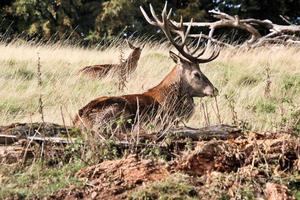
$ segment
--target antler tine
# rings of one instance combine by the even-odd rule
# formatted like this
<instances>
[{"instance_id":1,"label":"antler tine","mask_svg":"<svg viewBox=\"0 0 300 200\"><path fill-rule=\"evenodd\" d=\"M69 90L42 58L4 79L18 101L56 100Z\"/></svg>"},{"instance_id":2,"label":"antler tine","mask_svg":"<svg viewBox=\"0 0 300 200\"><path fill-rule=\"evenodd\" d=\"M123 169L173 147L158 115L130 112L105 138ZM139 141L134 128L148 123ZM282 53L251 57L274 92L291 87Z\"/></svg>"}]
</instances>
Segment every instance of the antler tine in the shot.
<instances>
[{"instance_id":1,"label":"antler tine","mask_svg":"<svg viewBox=\"0 0 300 200\"><path fill-rule=\"evenodd\" d=\"M181 44L177 44L174 39L173 39L171 35L171 31L175 32L176 33L181 36L182 41L184 38L184 34L181 34L180 31L175 29L175 25L169 21L165 13L164 14L163 12L162 17L163 23L162 21L163 27L163 31L165 32L166 36L169 40L175 47L179 52L179 50L182 51L183 49L183 45L185 44L181 42ZM170 25L172 26L172 30L170 30ZM180 53L182 53L181 51Z\"/></svg>"},{"instance_id":2,"label":"antler tine","mask_svg":"<svg viewBox=\"0 0 300 200\"><path fill-rule=\"evenodd\" d=\"M140 9L143 15L148 23L155 26L158 25L157 22L154 21L150 19L150 18L145 11L141 5L140 8Z\"/></svg>"},{"instance_id":3,"label":"antler tine","mask_svg":"<svg viewBox=\"0 0 300 200\"><path fill-rule=\"evenodd\" d=\"M164 5L163 11L162 12L162 16L166 14L167 10L167 0Z\"/></svg>"},{"instance_id":4,"label":"antler tine","mask_svg":"<svg viewBox=\"0 0 300 200\"><path fill-rule=\"evenodd\" d=\"M218 51L213 51L213 52L210 57L206 59L202 59L198 58L197 61L198 59L198 63L206 63L211 61L215 59L219 56L220 52L220 49L216 50Z\"/></svg>"},{"instance_id":5,"label":"antler tine","mask_svg":"<svg viewBox=\"0 0 300 200\"><path fill-rule=\"evenodd\" d=\"M202 33L201 33L198 39L196 46L192 52L190 53L193 55L200 49L200 45L199 47L202 37ZM204 49L202 54L201 55L204 53L205 49ZM197 57L199 57L198 55Z\"/></svg>"},{"instance_id":6,"label":"antler tine","mask_svg":"<svg viewBox=\"0 0 300 200\"><path fill-rule=\"evenodd\" d=\"M171 7L168 13L167 18L167 19L171 19L170 18L172 12L172 8Z\"/></svg>"},{"instance_id":7,"label":"antler tine","mask_svg":"<svg viewBox=\"0 0 300 200\"><path fill-rule=\"evenodd\" d=\"M170 20L168 20L166 14L162 15L163 19L162 18L163 22L162 24L164 25L163 29L165 33L166 36L170 42L170 43L174 45L174 46L178 51L180 53L187 59L193 62L197 62L197 58L192 56L189 52L189 50L186 44L186 40L191 29L193 19L191 19L191 22L188 28L187 29L186 33L184 33L183 26L182 27L175 26ZM180 44L177 44L171 35L171 31L176 33L181 37L181 41ZM187 52L183 49L186 48L188 52ZM170 26L172 26L172 30L170 30ZM183 23L181 24L183 25ZM182 20L181 21L182 23Z\"/></svg>"},{"instance_id":8,"label":"antler tine","mask_svg":"<svg viewBox=\"0 0 300 200\"><path fill-rule=\"evenodd\" d=\"M180 27L183 27L183 18L181 14L180 21Z\"/></svg>"},{"instance_id":9,"label":"antler tine","mask_svg":"<svg viewBox=\"0 0 300 200\"><path fill-rule=\"evenodd\" d=\"M189 25L187 29L183 39L182 44L183 46L186 42L186 40L188 36L192 26L193 20L193 19L192 17Z\"/></svg>"},{"instance_id":10,"label":"antler tine","mask_svg":"<svg viewBox=\"0 0 300 200\"><path fill-rule=\"evenodd\" d=\"M207 47L207 45L205 44L203 49L199 52L197 52L199 53L194 56L198 59L199 59L199 57L203 55L206 51ZM196 52L195 51L195 53L196 53Z\"/></svg>"},{"instance_id":11,"label":"antler tine","mask_svg":"<svg viewBox=\"0 0 300 200\"><path fill-rule=\"evenodd\" d=\"M161 23L156 14L154 9L153 8L151 4L150 5L150 11L153 17L159 26L161 26Z\"/></svg>"},{"instance_id":12,"label":"antler tine","mask_svg":"<svg viewBox=\"0 0 300 200\"><path fill-rule=\"evenodd\" d=\"M168 12L167 9L167 2L166 0L161 16L162 14L162 19L160 20L157 16L151 4L149 5L151 14L152 14L153 20L150 19L150 18L142 7L141 5L140 8L142 12L142 13L149 24L156 26L158 26L165 34L170 43L177 49L180 54L188 60L195 63L201 63L208 62L211 60L215 59L219 54L219 52L213 52L213 54L207 59L200 59L199 57L205 53L206 49L206 47L205 49L198 53L197 52L200 48L201 37L199 37L196 47L190 52L189 46L187 43L187 39L191 30L193 22L193 17L191 20L185 32L185 29L183 25L183 19L181 15L180 23L172 22L170 19L172 13L172 9L171 8ZM180 42L176 42L172 36L172 32L180 36L181 40ZM193 55L196 54L196 52L197 56Z\"/></svg>"}]
</instances>

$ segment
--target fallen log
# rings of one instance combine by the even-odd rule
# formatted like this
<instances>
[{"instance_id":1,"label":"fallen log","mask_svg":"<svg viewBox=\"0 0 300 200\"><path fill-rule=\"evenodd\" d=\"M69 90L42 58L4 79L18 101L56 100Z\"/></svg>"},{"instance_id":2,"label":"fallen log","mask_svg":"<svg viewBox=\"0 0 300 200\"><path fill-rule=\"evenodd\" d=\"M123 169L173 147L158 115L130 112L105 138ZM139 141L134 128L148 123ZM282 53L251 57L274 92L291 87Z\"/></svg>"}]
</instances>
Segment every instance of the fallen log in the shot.
<instances>
[{"instance_id":1,"label":"fallen log","mask_svg":"<svg viewBox=\"0 0 300 200\"><path fill-rule=\"evenodd\" d=\"M60 125L52 123L16 123L6 126L0 126L0 144L5 145L11 144L21 139L31 140L39 142L47 142L69 144L75 140L69 137L80 133L80 131L74 127L67 127ZM217 125L200 128L199 129L187 127L182 127L171 129L166 132L157 134L159 135L152 138L149 136L154 134L147 134L147 139L149 140L158 138L162 139L168 136L173 136L178 139L190 138L195 141L204 140L210 140L214 138L220 140L233 139L238 137L242 135L242 131L237 127L223 124ZM68 136L70 139L59 137L60 136Z\"/></svg>"},{"instance_id":2,"label":"fallen log","mask_svg":"<svg viewBox=\"0 0 300 200\"><path fill-rule=\"evenodd\" d=\"M44 122L44 123L35 122L33 123L15 123L5 126L0 126L0 134L7 135L15 135L21 137L34 136L38 135L39 136L43 136L52 137L62 135L68 135L68 134L72 135L79 131L75 128L57 124L53 123Z\"/></svg>"},{"instance_id":3,"label":"fallen log","mask_svg":"<svg viewBox=\"0 0 300 200\"><path fill-rule=\"evenodd\" d=\"M214 139L221 140L234 139L238 137L243 135L242 130L236 127L237 126L233 126L222 124L218 125L216 125L200 128L199 129L187 127L182 127L174 129L172 129L167 133L172 136L173 136L177 139L190 138L195 141L204 140L209 140Z\"/></svg>"},{"instance_id":4,"label":"fallen log","mask_svg":"<svg viewBox=\"0 0 300 200\"><path fill-rule=\"evenodd\" d=\"M75 139L74 138L70 138L52 137L47 137L35 136L21 137L14 135L10 135L0 134L0 144L3 145L7 145L12 144L22 139L23 140L33 141L39 143L46 142L53 143L66 144L70 144L74 143Z\"/></svg>"}]
</instances>

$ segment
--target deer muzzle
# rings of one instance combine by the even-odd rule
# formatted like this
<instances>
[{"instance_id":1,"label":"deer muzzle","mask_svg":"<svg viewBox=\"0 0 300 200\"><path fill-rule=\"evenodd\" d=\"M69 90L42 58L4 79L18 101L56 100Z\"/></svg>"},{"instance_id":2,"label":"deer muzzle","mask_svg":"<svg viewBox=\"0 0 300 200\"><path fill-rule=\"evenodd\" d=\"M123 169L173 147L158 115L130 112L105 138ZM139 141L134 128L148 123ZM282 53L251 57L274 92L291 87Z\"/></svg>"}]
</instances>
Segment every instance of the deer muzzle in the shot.
<instances>
[{"instance_id":1,"label":"deer muzzle","mask_svg":"<svg viewBox=\"0 0 300 200\"><path fill-rule=\"evenodd\" d=\"M214 97L218 95L219 93L218 89L214 87L210 86L208 86L204 88L203 93L206 95L204 96L209 96Z\"/></svg>"}]
</instances>

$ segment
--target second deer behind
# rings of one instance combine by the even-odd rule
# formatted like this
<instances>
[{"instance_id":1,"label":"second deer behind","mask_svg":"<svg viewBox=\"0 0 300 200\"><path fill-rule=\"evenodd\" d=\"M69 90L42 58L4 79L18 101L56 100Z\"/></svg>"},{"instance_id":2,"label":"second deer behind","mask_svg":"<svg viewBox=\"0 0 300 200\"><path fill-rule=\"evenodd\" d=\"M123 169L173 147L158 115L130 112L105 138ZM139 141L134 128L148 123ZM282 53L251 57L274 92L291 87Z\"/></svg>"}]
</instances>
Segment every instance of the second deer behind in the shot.
<instances>
[{"instance_id":1,"label":"second deer behind","mask_svg":"<svg viewBox=\"0 0 300 200\"><path fill-rule=\"evenodd\" d=\"M170 50L170 56L176 64L172 70L158 85L142 93L117 96L105 96L99 97L91 101L79 110L74 120L75 126L84 127L97 131L106 133L115 132L126 132L140 126L149 125L163 129L174 126L180 122L187 120L192 116L195 106L193 98L196 97L214 96L218 95L218 91L200 69L199 64L211 62L218 57L220 51L214 48L208 57L204 58L202 57L205 53L207 49L202 49L199 44L200 36L196 47L191 49L187 41L191 27L190 24L186 31L182 23L175 24L169 19L170 15L167 11L167 3L166 3L160 20L156 15L152 6L150 4L150 8L152 15L153 21L141 6L141 10L148 23L161 29L169 41L179 53L179 56ZM175 40L175 36L179 36L179 39ZM102 130L104 126L106 130Z\"/></svg>"},{"instance_id":2,"label":"second deer behind","mask_svg":"<svg viewBox=\"0 0 300 200\"><path fill-rule=\"evenodd\" d=\"M128 45L132 50L127 59L117 64L103 64L97 65L87 66L79 70L79 74L83 74L89 76L93 78L103 78L111 74L114 76L120 74L126 75L126 77L135 71L137 67L140 56L142 51L142 47L137 47L132 44L128 41L127 42Z\"/></svg>"}]
</instances>

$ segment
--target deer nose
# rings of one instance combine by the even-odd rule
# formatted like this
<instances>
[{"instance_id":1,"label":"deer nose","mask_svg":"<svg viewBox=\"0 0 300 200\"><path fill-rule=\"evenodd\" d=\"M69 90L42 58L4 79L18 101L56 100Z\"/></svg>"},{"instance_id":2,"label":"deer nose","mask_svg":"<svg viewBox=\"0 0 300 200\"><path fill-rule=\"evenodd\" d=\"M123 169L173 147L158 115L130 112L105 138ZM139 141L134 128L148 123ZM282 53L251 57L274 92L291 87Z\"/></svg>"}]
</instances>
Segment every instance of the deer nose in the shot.
<instances>
[{"instance_id":1,"label":"deer nose","mask_svg":"<svg viewBox=\"0 0 300 200\"><path fill-rule=\"evenodd\" d=\"M217 88L209 86L205 87L205 88L203 92L205 95L214 97L217 96L219 92Z\"/></svg>"},{"instance_id":2,"label":"deer nose","mask_svg":"<svg viewBox=\"0 0 300 200\"><path fill-rule=\"evenodd\" d=\"M211 96L215 97L218 96L219 92L217 88L214 88L213 95Z\"/></svg>"}]
</instances>

